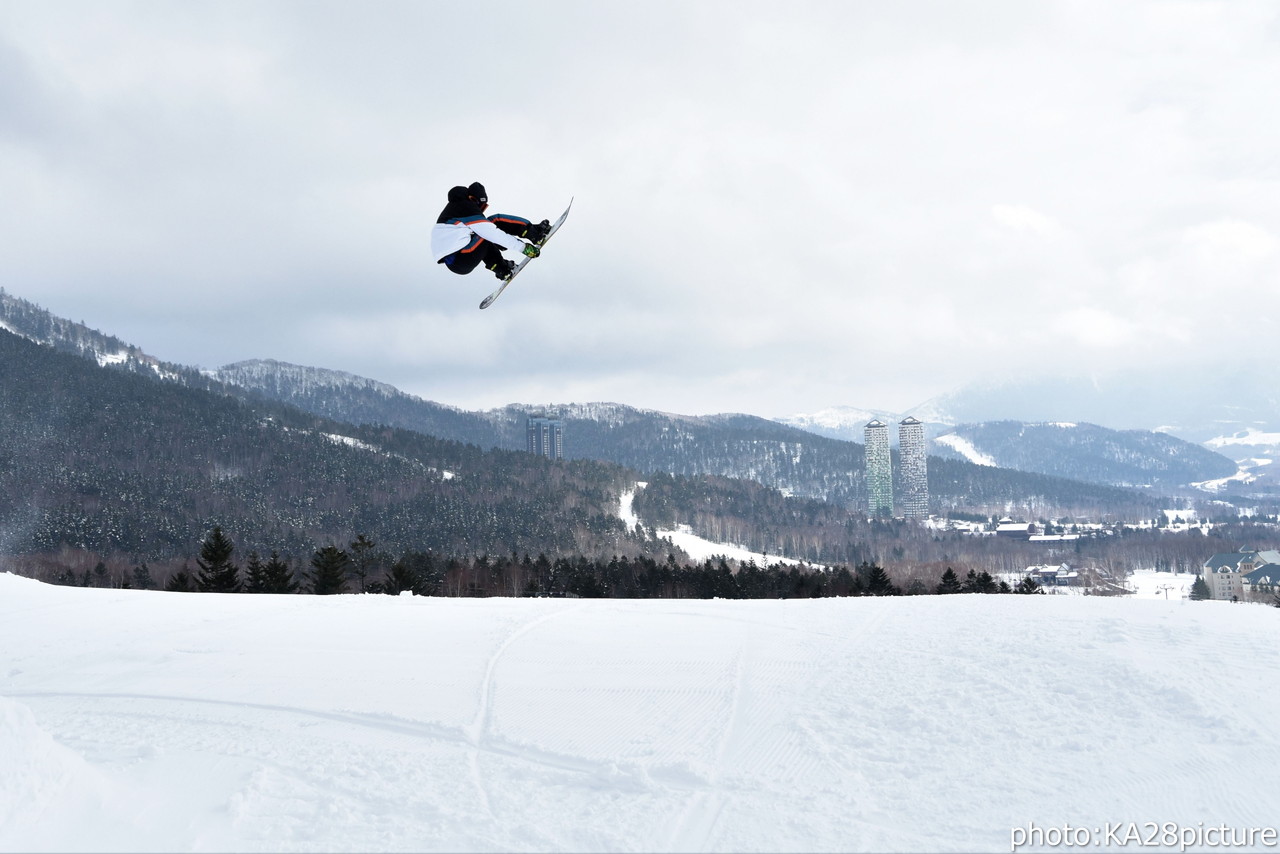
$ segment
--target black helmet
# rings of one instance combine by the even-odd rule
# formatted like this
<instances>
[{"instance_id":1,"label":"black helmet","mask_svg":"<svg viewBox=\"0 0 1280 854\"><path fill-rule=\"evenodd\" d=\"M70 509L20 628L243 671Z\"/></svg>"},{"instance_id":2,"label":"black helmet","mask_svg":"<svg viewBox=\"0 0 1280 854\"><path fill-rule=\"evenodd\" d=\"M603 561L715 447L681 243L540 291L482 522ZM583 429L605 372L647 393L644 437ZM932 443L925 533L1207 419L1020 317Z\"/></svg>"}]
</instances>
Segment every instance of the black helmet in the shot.
<instances>
[{"instance_id":1,"label":"black helmet","mask_svg":"<svg viewBox=\"0 0 1280 854\"><path fill-rule=\"evenodd\" d=\"M473 182L468 188L468 194L482 204L487 204L487 194L483 185L478 182Z\"/></svg>"}]
</instances>

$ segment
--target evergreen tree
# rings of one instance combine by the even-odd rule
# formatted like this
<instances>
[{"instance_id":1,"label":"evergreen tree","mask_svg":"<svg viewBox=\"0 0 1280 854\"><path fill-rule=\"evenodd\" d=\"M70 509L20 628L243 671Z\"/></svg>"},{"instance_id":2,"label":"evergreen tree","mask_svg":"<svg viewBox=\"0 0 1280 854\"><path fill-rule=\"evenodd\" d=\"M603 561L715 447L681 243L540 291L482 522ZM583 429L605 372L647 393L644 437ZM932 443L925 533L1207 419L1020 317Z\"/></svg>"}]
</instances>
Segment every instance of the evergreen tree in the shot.
<instances>
[{"instance_id":1,"label":"evergreen tree","mask_svg":"<svg viewBox=\"0 0 1280 854\"><path fill-rule=\"evenodd\" d=\"M1208 586L1202 576L1197 576L1196 580L1189 591L1188 598L1192 600L1205 600L1210 598L1210 591Z\"/></svg>"},{"instance_id":2,"label":"evergreen tree","mask_svg":"<svg viewBox=\"0 0 1280 854\"><path fill-rule=\"evenodd\" d=\"M244 593L260 593L265 592L263 588L264 584L263 578L264 566L256 551L250 553L247 559L245 569L245 580Z\"/></svg>"},{"instance_id":3,"label":"evergreen tree","mask_svg":"<svg viewBox=\"0 0 1280 854\"><path fill-rule=\"evenodd\" d=\"M444 577L444 571L430 553L422 552L411 552L404 555L392 565L385 578L382 588L383 592L394 595L407 591L419 596L431 596L437 593ZM527 568L532 567L532 563L526 560Z\"/></svg>"},{"instance_id":4,"label":"evergreen tree","mask_svg":"<svg viewBox=\"0 0 1280 854\"><path fill-rule=\"evenodd\" d=\"M394 562L388 572L382 588L385 593L392 595L398 595L404 592L411 592L417 595L421 595L418 591L420 584L417 573L412 563L403 558Z\"/></svg>"},{"instance_id":5,"label":"evergreen tree","mask_svg":"<svg viewBox=\"0 0 1280 854\"><path fill-rule=\"evenodd\" d=\"M194 592L195 588L194 582L190 573L185 566L182 569L170 576L165 585L165 590L172 592Z\"/></svg>"},{"instance_id":6,"label":"evergreen tree","mask_svg":"<svg viewBox=\"0 0 1280 854\"><path fill-rule=\"evenodd\" d=\"M415 561L414 567L420 585L421 595L431 596L440 595L443 587L445 576L445 569L436 558L429 552L420 552L408 556ZM549 565L545 556L540 555L540 560ZM537 567L536 561L533 566Z\"/></svg>"},{"instance_id":7,"label":"evergreen tree","mask_svg":"<svg viewBox=\"0 0 1280 854\"><path fill-rule=\"evenodd\" d=\"M1280 590L1277 590L1273 595L1273 599L1272 603L1274 607L1280 608Z\"/></svg>"},{"instance_id":8,"label":"evergreen tree","mask_svg":"<svg viewBox=\"0 0 1280 854\"><path fill-rule=\"evenodd\" d=\"M286 562L282 560L277 552L273 551L268 561L264 563L256 552L250 554L246 564L246 580L245 593L292 593L298 591L299 585L293 579L293 573Z\"/></svg>"},{"instance_id":9,"label":"evergreen tree","mask_svg":"<svg viewBox=\"0 0 1280 854\"><path fill-rule=\"evenodd\" d=\"M135 567L133 571L133 583L136 588L146 590L153 589L157 586L155 581L151 574L148 565L144 563L139 566Z\"/></svg>"},{"instance_id":10,"label":"evergreen tree","mask_svg":"<svg viewBox=\"0 0 1280 854\"><path fill-rule=\"evenodd\" d=\"M860 572L853 573L853 580L849 595L852 596L863 596L867 594L864 578Z\"/></svg>"},{"instance_id":11,"label":"evergreen tree","mask_svg":"<svg viewBox=\"0 0 1280 854\"><path fill-rule=\"evenodd\" d=\"M1028 575L1014 588L1013 592L1019 594L1045 594L1042 586L1032 577Z\"/></svg>"},{"instance_id":12,"label":"evergreen tree","mask_svg":"<svg viewBox=\"0 0 1280 854\"><path fill-rule=\"evenodd\" d=\"M276 594L290 594L295 593L300 589L300 585L294 578L293 570L286 561L281 558L277 551L273 551L262 569L262 588L260 592Z\"/></svg>"},{"instance_id":13,"label":"evergreen tree","mask_svg":"<svg viewBox=\"0 0 1280 854\"><path fill-rule=\"evenodd\" d=\"M312 593L318 595L328 595L344 593L347 589L347 574L351 564L350 558L346 551L330 545L315 552L311 560L311 565L314 570L309 576Z\"/></svg>"},{"instance_id":14,"label":"evergreen tree","mask_svg":"<svg viewBox=\"0 0 1280 854\"><path fill-rule=\"evenodd\" d=\"M1002 592L1000 585L988 571L978 573L971 569L962 585L962 592L967 593L993 594Z\"/></svg>"},{"instance_id":15,"label":"evergreen tree","mask_svg":"<svg viewBox=\"0 0 1280 854\"><path fill-rule=\"evenodd\" d=\"M840 566L836 572L831 587L832 595L841 596L859 595L862 591L856 579L846 566ZM759 585L749 591L744 591L753 598L759 597L755 591ZM755 569L754 562L750 568ZM742 576L744 572L740 571L739 575Z\"/></svg>"},{"instance_id":16,"label":"evergreen tree","mask_svg":"<svg viewBox=\"0 0 1280 854\"><path fill-rule=\"evenodd\" d=\"M961 584L958 577L953 569L948 567L942 575L941 580L936 589L936 593L940 595L955 594L962 592Z\"/></svg>"},{"instance_id":17,"label":"evergreen tree","mask_svg":"<svg viewBox=\"0 0 1280 854\"><path fill-rule=\"evenodd\" d=\"M604 587L593 567L589 565L585 558L580 557L569 569L566 581L565 592L574 594L582 598L603 598L606 594ZM702 598L710 598L708 595Z\"/></svg>"},{"instance_id":18,"label":"evergreen tree","mask_svg":"<svg viewBox=\"0 0 1280 854\"><path fill-rule=\"evenodd\" d=\"M218 525L216 525L201 545L200 556L196 562L200 569L196 578L196 583L200 592L229 593L239 592L240 588L239 568L230 560L235 546Z\"/></svg>"},{"instance_id":19,"label":"evergreen tree","mask_svg":"<svg viewBox=\"0 0 1280 854\"><path fill-rule=\"evenodd\" d=\"M375 561L374 549L376 544L363 534L359 534L356 540L349 543L351 566L351 571L358 581L358 592L363 593L367 591L367 580Z\"/></svg>"},{"instance_id":20,"label":"evergreen tree","mask_svg":"<svg viewBox=\"0 0 1280 854\"><path fill-rule=\"evenodd\" d=\"M900 595L901 591L894 585L883 568L877 565L871 565L867 573L867 591L870 596Z\"/></svg>"}]
</instances>

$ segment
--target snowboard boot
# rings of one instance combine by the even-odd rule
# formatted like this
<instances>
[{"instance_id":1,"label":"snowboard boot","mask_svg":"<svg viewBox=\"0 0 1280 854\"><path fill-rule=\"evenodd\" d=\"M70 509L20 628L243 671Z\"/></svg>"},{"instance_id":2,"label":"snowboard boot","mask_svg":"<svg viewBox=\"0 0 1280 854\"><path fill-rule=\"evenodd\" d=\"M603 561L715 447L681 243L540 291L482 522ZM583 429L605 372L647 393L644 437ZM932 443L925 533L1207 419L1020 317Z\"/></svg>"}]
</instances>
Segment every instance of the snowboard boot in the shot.
<instances>
[{"instance_id":1,"label":"snowboard boot","mask_svg":"<svg viewBox=\"0 0 1280 854\"><path fill-rule=\"evenodd\" d=\"M545 219L539 223L530 224L520 236L528 240L535 245L540 246L546 239L550 231L550 221Z\"/></svg>"},{"instance_id":2,"label":"snowboard boot","mask_svg":"<svg viewBox=\"0 0 1280 854\"><path fill-rule=\"evenodd\" d=\"M515 262L509 259L501 258L487 265L487 268L491 270L498 279L504 280L511 275L515 267Z\"/></svg>"}]
</instances>

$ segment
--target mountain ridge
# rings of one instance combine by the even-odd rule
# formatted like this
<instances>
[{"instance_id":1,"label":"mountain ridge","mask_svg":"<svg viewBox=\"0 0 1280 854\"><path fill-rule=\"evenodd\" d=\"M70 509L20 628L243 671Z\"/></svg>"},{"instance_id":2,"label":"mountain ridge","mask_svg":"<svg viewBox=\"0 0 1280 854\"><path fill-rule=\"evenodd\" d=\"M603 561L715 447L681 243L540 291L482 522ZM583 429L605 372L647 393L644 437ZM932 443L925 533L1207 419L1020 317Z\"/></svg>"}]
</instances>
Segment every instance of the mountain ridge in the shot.
<instances>
[{"instance_id":1,"label":"mountain ridge","mask_svg":"<svg viewBox=\"0 0 1280 854\"><path fill-rule=\"evenodd\" d=\"M391 405L382 394L371 395L341 376L327 387L325 369L285 368L285 374L308 373L302 394L278 377L263 377L273 366L263 361L238 376L252 393L271 395L314 412L425 431L441 437L515 451L525 446L524 418L533 415L549 415L565 422L565 458L604 460L641 472L661 472L688 477L715 476L755 481L788 495L831 502L854 509L865 508L864 453L860 443L826 437L769 419L740 413L686 416L610 403L568 404L514 404L481 412L451 411L449 419L442 419L443 405L408 396L396 397ZM1148 500L1135 495L1123 499L1111 484L1091 485L1052 475L1008 469L983 473L960 459L933 458L930 485L936 510L966 509L967 496L979 495L981 506L1008 512L1026 502L1028 509L1043 502L1079 513L1111 504L1133 508Z\"/></svg>"},{"instance_id":2,"label":"mountain ridge","mask_svg":"<svg viewBox=\"0 0 1280 854\"><path fill-rule=\"evenodd\" d=\"M393 427L475 446L515 451L524 449L524 417L548 412L573 424L565 449L568 458L605 460L640 471L663 471L688 476L713 475L755 480L789 494L835 502L855 508L864 503L862 447L858 442L821 435L792 424L741 413L690 416L640 409L617 403L514 405L473 413L411 395L385 383L343 371L294 365L277 360L248 359L206 372L163 363L113 337L56 319L36 307L3 294L0 317L13 327L25 327L29 337L118 368L227 394L272 400L339 422ZM940 510L964 504L957 485L996 475L968 472L940 478L931 487ZM1015 502L1017 489L1041 490L1046 483L1012 485L1018 477L1007 473L1005 490ZM837 418L861 417L870 411L845 408L834 412ZM1027 473L1070 478L1070 471L1031 471ZM1112 487L1118 479L1102 477L1093 482ZM1062 485L1057 491L1080 494L1079 487ZM951 456L944 448L934 448L940 458ZM1090 507L1108 499L1087 498ZM981 489L993 496L1002 490Z\"/></svg>"},{"instance_id":3,"label":"mountain ridge","mask_svg":"<svg viewBox=\"0 0 1280 854\"><path fill-rule=\"evenodd\" d=\"M1137 488L1185 488L1197 482L1229 477L1238 471L1234 461L1204 447L1167 434L1135 430L1117 431L1086 423L997 421L958 425L934 440L935 448L950 449L960 457L984 464Z\"/></svg>"}]
</instances>

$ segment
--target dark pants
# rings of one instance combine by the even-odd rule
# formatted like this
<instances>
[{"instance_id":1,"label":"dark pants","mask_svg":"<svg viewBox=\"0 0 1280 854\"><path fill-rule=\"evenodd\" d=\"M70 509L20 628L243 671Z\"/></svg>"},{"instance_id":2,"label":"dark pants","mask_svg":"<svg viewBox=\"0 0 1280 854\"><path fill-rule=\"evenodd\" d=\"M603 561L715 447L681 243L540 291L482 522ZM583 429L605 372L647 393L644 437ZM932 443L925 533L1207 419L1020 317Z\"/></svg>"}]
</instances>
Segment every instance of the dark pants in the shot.
<instances>
[{"instance_id":1,"label":"dark pants","mask_svg":"<svg viewBox=\"0 0 1280 854\"><path fill-rule=\"evenodd\" d=\"M482 263L490 269L503 260L502 247L474 235L472 242L465 248L441 260L454 273L465 275L471 272ZM522 234L529 224L528 220L512 215L499 214L488 217L499 229L509 234L517 235Z\"/></svg>"},{"instance_id":2,"label":"dark pants","mask_svg":"<svg viewBox=\"0 0 1280 854\"><path fill-rule=\"evenodd\" d=\"M502 259L502 247L477 237L470 246L445 258L442 262L452 272L463 275L468 274L483 262L485 266L491 268Z\"/></svg>"}]
</instances>

